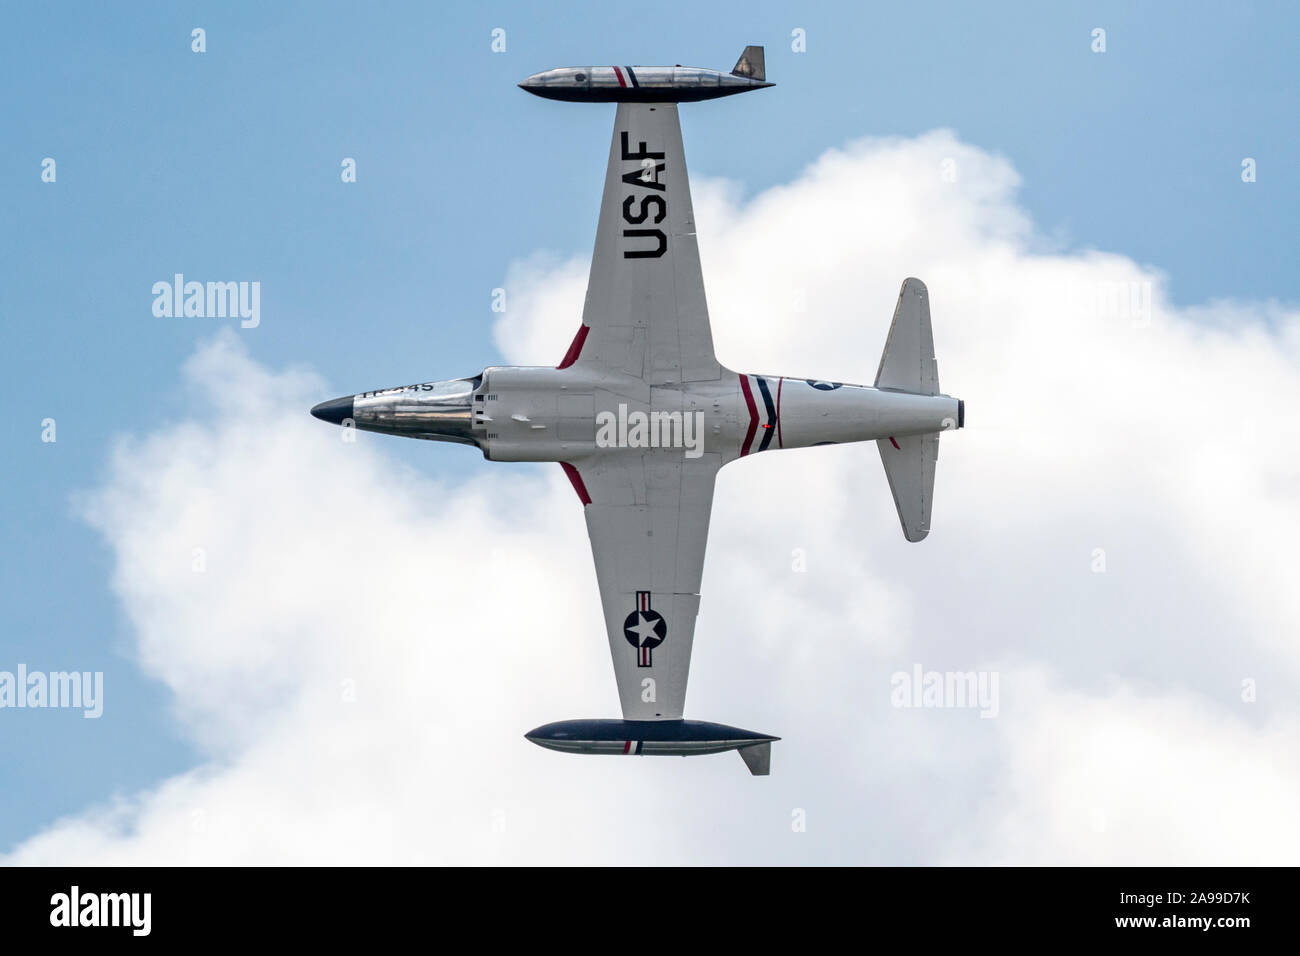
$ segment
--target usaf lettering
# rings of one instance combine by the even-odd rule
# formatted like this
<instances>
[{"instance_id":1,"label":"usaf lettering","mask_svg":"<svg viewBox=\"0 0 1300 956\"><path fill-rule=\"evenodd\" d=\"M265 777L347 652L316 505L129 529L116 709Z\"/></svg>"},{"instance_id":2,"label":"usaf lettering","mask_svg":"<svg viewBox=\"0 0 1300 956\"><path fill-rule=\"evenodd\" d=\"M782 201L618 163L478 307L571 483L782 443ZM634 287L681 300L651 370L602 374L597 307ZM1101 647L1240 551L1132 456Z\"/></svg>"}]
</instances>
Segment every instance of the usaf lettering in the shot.
<instances>
[{"instance_id":1,"label":"usaf lettering","mask_svg":"<svg viewBox=\"0 0 1300 956\"><path fill-rule=\"evenodd\" d=\"M648 151L646 142L640 142L638 152L630 152L628 134L625 130L621 134L621 153L623 161L634 160L639 161L639 167L622 175L623 182L631 186L663 193L666 187L659 179L659 174L665 170L665 163L652 161L665 159L665 153ZM622 218L630 225L640 225L653 215L651 222L658 224L666 218L666 197L651 193L638 196L629 194L622 203ZM654 249L624 249L623 258L658 258L663 256L667 249L667 237L663 230L647 228L629 229L624 228L623 233L624 238L655 238L658 246Z\"/></svg>"}]
</instances>

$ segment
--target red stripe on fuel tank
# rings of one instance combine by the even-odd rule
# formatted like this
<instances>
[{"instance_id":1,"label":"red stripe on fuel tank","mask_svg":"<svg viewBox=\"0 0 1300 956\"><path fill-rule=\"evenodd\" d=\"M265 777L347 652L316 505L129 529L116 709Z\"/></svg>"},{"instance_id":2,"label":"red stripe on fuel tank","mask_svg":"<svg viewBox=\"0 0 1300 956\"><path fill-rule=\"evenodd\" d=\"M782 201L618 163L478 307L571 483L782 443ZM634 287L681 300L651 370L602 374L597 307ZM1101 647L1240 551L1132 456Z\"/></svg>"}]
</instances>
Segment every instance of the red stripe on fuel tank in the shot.
<instances>
[{"instance_id":1,"label":"red stripe on fuel tank","mask_svg":"<svg viewBox=\"0 0 1300 956\"><path fill-rule=\"evenodd\" d=\"M619 67L615 66L613 68L621 88L626 88L627 84L625 80L622 72Z\"/></svg>"},{"instance_id":2,"label":"red stripe on fuel tank","mask_svg":"<svg viewBox=\"0 0 1300 956\"><path fill-rule=\"evenodd\" d=\"M891 443L895 449L901 450L900 447L895 438L891 436L889 439Z\"/></svg>"},{"instance_id":3,"label":"red stripe on fuel tank","mask_svg":"<svg viewBox=\"0 0 1300 956\"><path fill-rule=\"evenodd\" d=\"M747 456L757 428L758 418L757 410L749 384L747 375L740 375L740 383L750 416L750 424L740 453L742 457Z\"/></svg>"},{"instance_id":4,"label":"red stripe on fuel tank","mask_svg":"<svg viewBox=\"0 0 1300 956\"><path fill-rule=\"evenodd\" d=\"M591 504L591 499L579 472L575 467L566 462L560 462L561 466L572 485L580 500L584 506Z\"/></svg>"},{"instance_id":5,"label":"red stripe on fuel tank","mask_svg":"<svg viewBox=\"0 0 1300 956\"><path fill-rule=\"evenodd\" d=\"M587 336L590 330L584 323L576 334L557 369L565 369L573 365L580 356Z\"/></svg>"}]
</instances>

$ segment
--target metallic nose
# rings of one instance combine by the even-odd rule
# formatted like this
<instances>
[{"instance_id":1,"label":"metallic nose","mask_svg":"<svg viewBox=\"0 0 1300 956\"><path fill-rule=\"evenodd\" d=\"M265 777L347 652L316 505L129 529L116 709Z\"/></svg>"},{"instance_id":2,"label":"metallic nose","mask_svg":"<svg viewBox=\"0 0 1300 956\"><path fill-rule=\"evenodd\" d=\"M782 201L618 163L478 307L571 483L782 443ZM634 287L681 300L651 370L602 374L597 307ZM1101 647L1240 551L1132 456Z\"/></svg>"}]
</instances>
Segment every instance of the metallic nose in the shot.
<instances>
[{"instance_id":1,"label":"metallic nose","mask_svg":"<svg viewBox=\"0 0 1300 956\"><path fill-rule=\"evenodd\" d=\"M311 414L318 419L335 424L342 424L345 419L354 419L354 396L348 396L324 402L318 404L311 409Z\"/></svg>"}]
</instances>

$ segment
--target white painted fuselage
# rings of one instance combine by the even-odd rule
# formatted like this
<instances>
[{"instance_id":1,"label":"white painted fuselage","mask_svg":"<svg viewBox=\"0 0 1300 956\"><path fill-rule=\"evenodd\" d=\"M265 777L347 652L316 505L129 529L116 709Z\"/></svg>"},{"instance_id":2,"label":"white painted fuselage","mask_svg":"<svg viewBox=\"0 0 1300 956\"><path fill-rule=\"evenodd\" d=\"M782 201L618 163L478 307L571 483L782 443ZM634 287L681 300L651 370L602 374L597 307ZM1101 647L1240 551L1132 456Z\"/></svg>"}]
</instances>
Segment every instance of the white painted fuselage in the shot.
<instances>
[{"instance_id":1,"label":"white painted fuselage","mask_svg":"<svg viewBox=\"0 0 1300 956\"><path fill-rule=\"evenodd\" d=\"M489 367L479 378L417 385L353 396L352 421L358 429L476 444L488 460L578 462L596 457L651 452L690 458L713 454L725 462L763 451L894 438L954 429L961 423L960 402L944 395L930 396L801 377L750 375L723 370L718 380L655 386L629 376L595 375L583 368Z\"/></svg>"}]
</instances>

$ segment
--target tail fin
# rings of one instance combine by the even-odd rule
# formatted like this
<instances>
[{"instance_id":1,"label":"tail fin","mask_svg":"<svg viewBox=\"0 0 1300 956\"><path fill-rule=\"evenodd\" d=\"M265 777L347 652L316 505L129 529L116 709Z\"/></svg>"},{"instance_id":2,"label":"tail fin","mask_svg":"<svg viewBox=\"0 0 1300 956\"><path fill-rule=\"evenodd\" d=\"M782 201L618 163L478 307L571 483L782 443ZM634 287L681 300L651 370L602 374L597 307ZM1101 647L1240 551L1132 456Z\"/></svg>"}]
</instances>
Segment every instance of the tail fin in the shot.
<instances>
[{"instance_id":1,"label":"tail fin","mask_svg":"<svg viewBox=\"0 0 1300 956\"><path fill-rule=\"evenodd\" d=\"M876 379L875 387L925 395L939 395L939 387L927 288L918 278L908 278L903 283ZM878 440L878 446L905 537L908 541L918 542L929 534L938 440L938 432Z\"/></svg>"},{"instance_id":2,"label":"tail fin","mask_svg":"<svg viewBox=\"0 0 1300 956\"><path fill-rule=\"evenodd\" d=\"M744 76L756 80L765 81L764 46L746 46L732 71L734 75Z\"/></svg>"}]
</instances>

